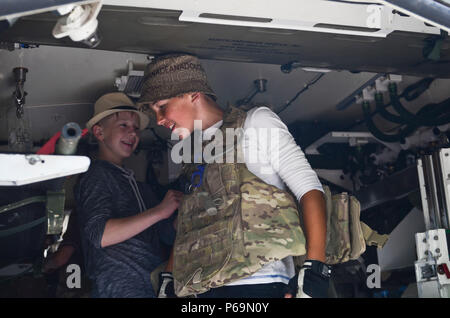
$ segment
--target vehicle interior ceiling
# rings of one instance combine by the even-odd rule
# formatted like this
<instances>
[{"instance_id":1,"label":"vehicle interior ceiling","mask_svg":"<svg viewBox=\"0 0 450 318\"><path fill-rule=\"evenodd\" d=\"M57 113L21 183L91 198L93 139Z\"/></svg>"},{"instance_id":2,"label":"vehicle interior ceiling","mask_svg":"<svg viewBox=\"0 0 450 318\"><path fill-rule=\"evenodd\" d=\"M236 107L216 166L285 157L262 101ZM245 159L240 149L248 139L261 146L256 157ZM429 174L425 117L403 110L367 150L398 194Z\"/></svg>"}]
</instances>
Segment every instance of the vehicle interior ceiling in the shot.
<instances>
[{"instance_id":1,"label":"vehicle interior ceiling","mask_svg":"<svg viewBox=\"0 0 450 318\"><path fill-rule=\"evenodd\" d=\"M125 75L129 81L136 70L140 77L127 91L134 100L138 99L143 69L153 56L171 52L183 52L197 55L201 60L221 107L233 105L246 109L259 105L269 106L286 124L324 184L328 185L334 193L346 191L360 199L362 206L361 219L381 233L391 233L415 206L420 208L417 187L396 176L415 168L415 159L421 155L449 145L450 131L450 40L444 31L436 34L395 31L385 37L361 36L308 31L211 24L178 21L181 11L104 5L98 15L100 43L94 49L68 38L55 39L51 32L59 17L53 13L47 12L20 17L13 24L0 29L0 152L12 153L8 139L11 126L15 124L16 107L13 97L16 87L13 69L19 67L28 69L23 87L26 93L24 108L26 123L35 152L68 122L77 122L82 129L93 112L93 102L103 94L118 90ZM176 178L180 168L168 159L168 150L172 145L168 130L153 123L144 131L136 154L126 164L134 169L139 180L153 182L154 186L165 185ZM374 99L369 100L370 111L365 113L361 99L363 88L381 78L396 83L399 101L411 113L429 113L437 122L420 125L404 121L398 122L382 117ZM367 295L368 291L359 289L344 279L338 293L355 296ZM93 155L95 141L90 137L80 140L80 154ZM399 117L393 109L389 93L386 89L383 94L382 108ZM365 258L367 263L376 262L377 250L368 248ZM396 194L379 194L379 188L386 188L389 183ZM369 196L374 193L380 196L379 204L371 204ZM351 133L346 137L330 138L332 132ZM373 137L350 135L358 132L371 133ZM405 277L401 276L392 285L403 285ZM345 289L346 282L352 286Z\"/></svg>"}]
</instances>

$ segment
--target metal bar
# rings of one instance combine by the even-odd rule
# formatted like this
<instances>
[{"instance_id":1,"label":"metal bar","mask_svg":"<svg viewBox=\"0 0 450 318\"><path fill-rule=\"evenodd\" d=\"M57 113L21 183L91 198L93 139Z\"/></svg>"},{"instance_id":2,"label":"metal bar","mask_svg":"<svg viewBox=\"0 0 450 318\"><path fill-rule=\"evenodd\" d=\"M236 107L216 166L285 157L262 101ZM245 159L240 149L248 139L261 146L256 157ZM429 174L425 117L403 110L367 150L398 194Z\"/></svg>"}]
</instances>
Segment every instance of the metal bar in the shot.
<instances>
[{"instance_id":1,"label":"metal bar","mask_svg":"<svg viewBox=\"0 0 450 318\"><path fill-rule=\"evenodd\" d=\"M424 217L424 221L426 229L427 230L431 229L430 222L431 224L430 218L430 214L428 206L428 202L427 191L425 180L424 168L422 159L418 159L417 162L417 168L419 184L420 194L421 194L422 208Z\"/></svg>"},{"instance_id":2,"label":"metal bar","mask_svg":"<svg viewBox=\"0 0 450 318\"><path fill-rule=\"evenodd\" d=\"M380 73L378 74L377 74L357 89L351 94L342 101L336 106L336 109L340 111L344 110L350 106L352 104L356 102L356 96L361 95L364 89L369 86L374 85L376 80L381 77L386 75L381 73Z\"/></svg>"},{"instance_id":3,"label":"metal bar","mask_svg":"<svg viewBox=\"0 0 450 318\"><path fill-rule=\"evenodd\" d=\"M21 207L30 204L38 202L46 202L47 198L46 196L34 196L36 197L32 197L16 202L0 207L0 213L2 213Z\"/></svg>"},{"instance_id":4,"label":"metal bar","mask_svg":"<svg viewBox=\"0 0 450 318\"><path fill-rule=\"evenodd\" d=\"M431 229L437 229L442 227L441 222L439 215L439 205L436 188L435 181L435 173L431 154L424 157L425 177L428 201L427 202L429 206L430 216L430 221Z\"/></svg>"},{"instance_id":5,"label":"metal bar","mask_svg":"<svg viewBox=\"0 0 450 318\"><path fill-rule=\"evenodd\" d=\"M450 148L446 148L448 149L442 149L440 153L442 171L443 183L443 187L444 191L443 191L445 198L445 202L446 216L448 224L447 225L447 229L450 229Z\"/></svg>"},{"instance_id":6,"label":"metal bar","mask_svg":"<svg viewBox=\"0 0 450 318\"><path fill-rule=\"evenodd\" d=\"M434 154L433 153L433 157L436 174L436 183L437 195L439 202L439 212L442 224L442 228L443 227L447 229L450 228L448 213L449 212L450 200L449 196L450 196L449 190L447 185L450 175L446 171L445 167L446 161L450 161L449 149L442 149ZM447 154L447 156L444 155Z\"/></svg>"},{"instance_id":7,"label":"metal bar","mask_svg":"<svg viewBox=\"0 0 450 318\"><path fill-rule=\"evenodd\" d=\"M363 140L369 142L376 143L380 143L371 133L367 132L350 132L332 131L323 136L310 145L305 149L305 154L320 155L318 148L322 145L326 143L347 143L349 144L352 139L356 141L357 140Z\"/></svg>"},{"instance_id":8,"label":"metal bar","mask_svg":"<svg viewBox=\"0 0 450 318\"><path fill-rule=\"evenodd\" d=\"M45 217L40 218L28 223L12 228L5 230L1 230L0 233L0 237L10 236L11 235L24 231L41 224L47 221L47 216L43 216Z\"/></svg>"},{"instance_id":9,"label":"metal bar","mask_svg":"<svg viewBox=\"0 0 450 318\"><path fill-rule=\"evenodd\" d=\"M170 10L182 10L179 21L198 23L220 24L225 25L298 30L375 37L384 37L396 30L400 31L424 33L439 34L440 30L433 26L427 26L419 19L392 14L392 8L373 1L367 2L309 0L282 0L276 1L248 0L244 1L236 0L221 1L199 0L194 1L176 0L127 0L126 5L132 7L140 7ZM104 0L102 5L119 6L124 6L123 0Z\"/></svg>"}]
</instances>

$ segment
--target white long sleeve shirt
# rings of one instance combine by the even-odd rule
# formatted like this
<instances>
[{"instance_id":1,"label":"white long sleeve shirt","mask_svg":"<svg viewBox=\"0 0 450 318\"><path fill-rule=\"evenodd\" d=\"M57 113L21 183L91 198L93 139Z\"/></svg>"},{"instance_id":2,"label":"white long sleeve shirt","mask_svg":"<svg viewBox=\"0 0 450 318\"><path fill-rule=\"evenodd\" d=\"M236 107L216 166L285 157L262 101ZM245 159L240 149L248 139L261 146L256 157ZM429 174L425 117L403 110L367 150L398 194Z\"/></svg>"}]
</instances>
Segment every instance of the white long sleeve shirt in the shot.
<instances>
[{"instance_id":1,"label":"white long sleeve shirt","mask_svg":"<svg viewBox=\"0 0 450 318\"><path fill-rule=\"evenodd\" d=\"M286 126L276 114L267 107L256 107L248 111L244 126L244 138L242 142L242 148L247 169L265 182L284 190L287 185L299 201L304 194L312 190L324 191L316 173L312 169L303 152L296 142ZM295 270L292 257L288 257L282 260L269 263L257 272L248 277L229 284L234 285L257 284L281 282L286 284L295 274ZM216 130L220 128L223 122L219 121L203 132L203 139L210 139Z\"/></svg>"}]
</instances>

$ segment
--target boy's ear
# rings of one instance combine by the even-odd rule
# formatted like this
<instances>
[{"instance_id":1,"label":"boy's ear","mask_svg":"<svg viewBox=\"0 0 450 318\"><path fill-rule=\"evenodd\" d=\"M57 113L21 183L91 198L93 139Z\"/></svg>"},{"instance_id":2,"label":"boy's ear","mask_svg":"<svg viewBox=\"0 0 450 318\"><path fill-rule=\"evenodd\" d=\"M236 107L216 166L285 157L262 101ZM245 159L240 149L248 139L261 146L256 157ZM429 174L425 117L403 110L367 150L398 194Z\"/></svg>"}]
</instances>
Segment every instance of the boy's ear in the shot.
<instances>
[{"instance_id":1,"label":"boy's ear","mask_svg":"<svg viewBox=\"0 0 450 318\"><path fill-rule=\"evenodd\" d=\"M103 128L99 125L97 124L92 127L92 132L96 139L100 141L103 141L104 137Z\"/></svg>"}]
</instances>

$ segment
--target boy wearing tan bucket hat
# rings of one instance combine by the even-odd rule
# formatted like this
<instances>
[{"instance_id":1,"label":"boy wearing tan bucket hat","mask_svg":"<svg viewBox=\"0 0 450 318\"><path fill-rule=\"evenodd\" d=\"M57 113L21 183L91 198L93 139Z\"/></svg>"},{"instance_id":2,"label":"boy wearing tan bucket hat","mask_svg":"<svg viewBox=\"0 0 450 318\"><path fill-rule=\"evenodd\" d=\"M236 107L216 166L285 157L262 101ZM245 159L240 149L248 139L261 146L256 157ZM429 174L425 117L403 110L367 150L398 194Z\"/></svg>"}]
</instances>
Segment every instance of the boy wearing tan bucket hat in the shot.
<instances>
[{"instance_id":1,"label":"boy wearing tan bucket hat","mask_svg":"<svg viewBox=\"0 0 450 318\"><path fill-rule=\"evenodd\" d=\"M275 130L277 138L273 144L259 138L253 143L244 137L242 145L245 154L253 145L259 158L266 158L261 162L254 163L245 156L245 165L203 161L199 163L183 162L182 179L187 181L185 196L178 210L178 225L173 257L162 275L162 286L159 294L163 297L171 293L167 289L173 279L174 291L178 297L195 294L199 297L293 297L327 297L327 293L330 271L325 263L326 212L322 186L316 174L311 168L302 151L280 118L267 107L256 107L247 112L231 107L224 111L216 102L217 97L208 84L206 73L197 57L185 54L168 54L154 59L146 68L142 93L138 105L145 111L151 113L157 124L168 128L177 139L190 140L199 127L204 141L221 129L225 137L225 130L241 128L246 132L253 129L258 131ZM306 260L297 275L292 256L306 254ZM304 234L298 223L297 201L303 209ZM283 189L287 186L296 198ZM199 121L200 126L195 126L194 121ZM289 206L281 208L289 200ZM291 197L285 201L277 199ZM173 270L173 277L168 273Z\"/></svg>"},{"instance_id":2,"label":"boy wearing tan bucket hat","mask_svg":"<svg viewBox=\"0 0 450 318\"><path fill-rule=\"evenodd\" d=\"M156 297L150 281L150 273L168 257L165 245L173 243L175 232L171 216L178 206L181 199L182 193L170 190L160 204L150 187L135 180L133 172L123 166L123 160L131 156L138 144L141 130L145 129L149 121L148 117L137 109L134 103L124 93L109 93L99 98L94 106L94 115L87 123L87 127L97 140L99 149L97 158L86 173L82 175L75 189L75 196L87 273L93 284L92 296L105 298L116 297Z\"/></svg>"}]
</instances>

